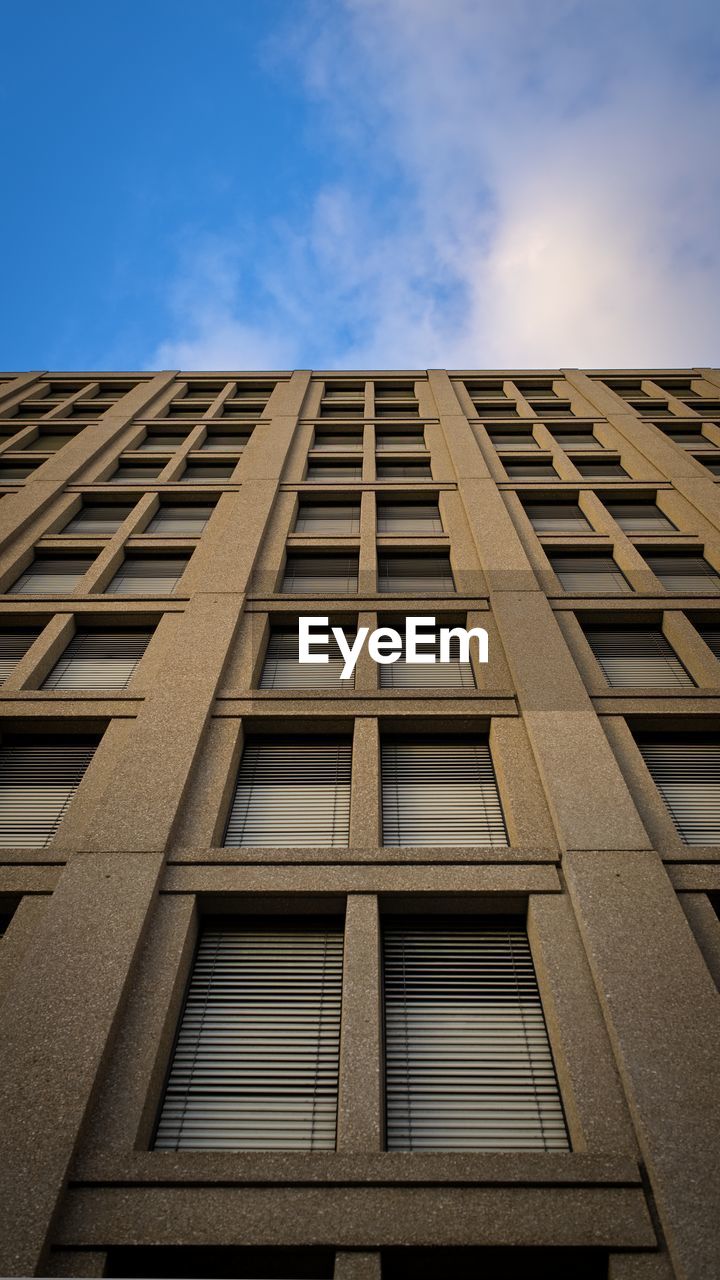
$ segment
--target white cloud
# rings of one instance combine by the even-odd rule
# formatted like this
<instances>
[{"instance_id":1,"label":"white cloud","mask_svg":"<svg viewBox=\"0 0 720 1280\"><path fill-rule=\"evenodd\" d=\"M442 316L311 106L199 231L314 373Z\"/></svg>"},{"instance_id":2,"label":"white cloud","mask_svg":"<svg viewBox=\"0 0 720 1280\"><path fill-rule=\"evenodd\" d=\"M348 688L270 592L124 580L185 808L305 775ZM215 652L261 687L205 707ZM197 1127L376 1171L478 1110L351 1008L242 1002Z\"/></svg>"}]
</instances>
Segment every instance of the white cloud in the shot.
<instances>
[{"instance_id":1,"label":"white cloud","mask_svg":"<svg viewBox=\"0 0 720 1280\"><path fill-rule=\"evenodd\" d=\"M291 365L370 367L697 364L716 360L720 263L718 245L720 88L710 71L713 38L708 9L697 3L603 4L566 0L451 1L449 8L430 0L345 0L344 5L321 6L296 28L293 49L326 135L348 154L333 188L319 190L305 226L268 228L264 252L244 293L239 283L248 266L232 236L196 260L173 306L178 337L162 343L152 362L190 367L249 367ZM243 313L243 296L252 300L252 312Z\"/></svg>"}]
</instances>

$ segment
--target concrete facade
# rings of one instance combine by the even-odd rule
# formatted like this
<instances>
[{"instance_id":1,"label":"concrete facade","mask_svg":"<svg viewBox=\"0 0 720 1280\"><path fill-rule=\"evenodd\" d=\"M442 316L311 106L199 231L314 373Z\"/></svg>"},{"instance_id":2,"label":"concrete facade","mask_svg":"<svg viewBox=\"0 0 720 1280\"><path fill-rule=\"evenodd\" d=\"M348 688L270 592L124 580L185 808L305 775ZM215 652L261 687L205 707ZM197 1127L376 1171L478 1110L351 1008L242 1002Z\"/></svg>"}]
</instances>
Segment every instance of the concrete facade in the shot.
<instances>
[{"instance_id":1,"label":"concrete facade","mask_svg":"<svg viewBox=\"0 0 720 1280\"><path fill-rule=\"evenodd\" d=\"M0 907L8 922L0 947L0 1090L2 1094L0 1275L328 1275L353 1280L409 1275L606 1276L613 1280L715 1280L720 1273L720 1120L716 1079L720 1048L720 846L684 844L643 761L637 734L684 731L719 740L720 661L702 635L720 628L720 595L713 584L684 594L662 585L642 553L688 549L720 571L720 370L570 370L99 374L0 374L0 630L37 629L38 635L0 689L1 735L97 735L98 748L55 836L45 848L0 848ZM384 1150L380 937L382 916L410 913L475 915L505 910L525 915L570 1138L569 1152L392 1152ZM337 1149L333 1152L154 1152L152 1138L201 919L206 914L344 916L345 946ZM352 690L263 690L259 686L269 627L301 612L369 626L419 612L487 628L490 663L474 666L476 689L380 689L377 666L363 653ZM438 731L487 730L509 838L508 848L383 847L378 744L385 733ZM246 733L347 731L353 744L349 848L223 848L223 832ZM125 691L45 689L41 686L77 629L87 625L147 624L153 638ZM585 633L596 622L656 623L692 680L680 688L610 687ZM290 550L357 552L358 592L331 598L282 592L282 566ZM448 551L457 590L421 597L378 590L379 551ZM164 596L105 593L126 552L189 557L176 589ZM552 565L556 551L610 553L627 581L625 592L564 591ZM437 496L444 531L423 535L375 532L378 500ZM16 594L11 588L35 556L84 556L90 564L71 593ZM357 534L293 533L299 500L321 496L360 503ZM200 537L159 535L146 530L161 501L214 506ZM109 536L62 532L82 503L122 503L128 514ZM538 532L526 509L531 502L577 504L588 526L579 532ZM611 513L619 500L654 502L670 523L663 531L629 531ZM360 463L360 479L306 479L307 460ZM383 448L382 432L423 431L424 449ZM182 480L186 466L226 463L222 479ZM113 481L114 468L156 464L156 476ZM384 465L429 465L429 478L383 475ZM323 445L322 432L362 437L356 450ZM213 448L213 432L237 436L238 447ZM622 472L590 475L594 464L618 462ZM591 430L590 448L570 441Z\"/></svg>"}]
</instances>

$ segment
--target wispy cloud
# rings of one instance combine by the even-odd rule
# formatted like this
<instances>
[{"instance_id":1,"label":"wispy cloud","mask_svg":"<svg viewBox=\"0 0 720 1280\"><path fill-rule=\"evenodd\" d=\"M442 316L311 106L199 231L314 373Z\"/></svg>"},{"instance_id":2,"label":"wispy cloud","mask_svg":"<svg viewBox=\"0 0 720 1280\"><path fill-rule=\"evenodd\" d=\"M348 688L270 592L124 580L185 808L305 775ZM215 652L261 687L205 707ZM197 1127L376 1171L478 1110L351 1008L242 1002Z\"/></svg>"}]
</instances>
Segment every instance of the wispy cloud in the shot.
<instances>
[{"instance_id":1,"label":"wispy cloud","mask_svg":"<svg viewBox=\"0 0 720 1280\"><path fill-rule=\"evenodd\" d=\"M153 355L152 365L191 367L370 367L691 364L716 361L720 288L718 135L720 131L719 28L711 7L698 3L595 4L582 0L506 0L505 5L459 0L441 8L434 0L346 0L307 9L290 34L291 66L315 103L318 129L336 164L336 181L318 190L304 224L291 226L278 219L263 232L261 250L249 259L232 230L218 227L218 240L191 250L172 296L172 332Z\"/></svg>"}]
</instances>

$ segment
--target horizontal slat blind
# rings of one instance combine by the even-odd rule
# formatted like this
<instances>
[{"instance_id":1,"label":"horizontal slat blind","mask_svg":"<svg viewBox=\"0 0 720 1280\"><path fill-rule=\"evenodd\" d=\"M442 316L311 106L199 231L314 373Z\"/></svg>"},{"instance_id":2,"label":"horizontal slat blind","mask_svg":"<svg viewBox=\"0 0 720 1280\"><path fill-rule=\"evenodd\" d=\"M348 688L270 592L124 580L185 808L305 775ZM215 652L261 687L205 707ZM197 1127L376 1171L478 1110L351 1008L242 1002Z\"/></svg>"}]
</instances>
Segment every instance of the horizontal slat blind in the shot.
<instances>
[{"instance_id":1,"label":"horizontal slat blind","mask_svg":"<svg viewBox=\"0 0 720 1280\"><path fill-rule=\"evenodd\" d=\"M88 505L82 509L64 528L61 532L65 534L94 535L110 535L118 529L133 509L131 505L126 506L112 505Z\"/></svg>"},{"instance_id":2,"label":"horizontal slat blind","mask_svg":"<svg viewBox=\"0 0 720 1280\"><path fill-rule=\"evenodd\" d=\"M40 632L36 631L24 631L8 632L0 634L0 681L6 680L10 675L19 661L31 647Z\"/></svg>"},{"instance_id":3,"label":"horizontal slat blind","mask_svg":"<svg viewBox=\"0 0 720 1280\"><path fill-rule=\"evenodd\" d=\"M378 460L376 470L378 480L395 479L422 480L432 480L431 464L420 461L416 462L409 460L401 462Z\"/></svg>"},{"instance_id":4,"label":"horizontal slat blind","mask_svg":"<svg viewBox=\"0 0 720 1280\"><path fill-rule=\"evenodd\" d=\"M553 434L557 444L564 449L570 448L585 449L599 449L603 448L602 444L592 432L570 431L566 432L562 431L554 431Z\"/></svg>"},{"instance_id":5,"label":"horizontal slat blind","mask_svg":"<svg viewBox=\"0 0 720 1280\"><path fill-rule=\"evenodd\" d=\"M45 557L39 556L34 559L28 567L9 589L12 594L66 594L72 592L93 562L94 557Z\"/></svg>"},{"instance_id":6,"label":"horizontal slat blind","mask_svg":"<svg viewBox=\"0 0 720 1280\"><path fill-rule=\"evenodd\" d=\"M496 449L538 450L539 446L530 431L517 431L505 431L501 432L493 431L490 434L491 441Z\"/></svg>"},{"instance_id":7,"label":"horizontal slat blind","mask_svg":"<svg viewBox=\"0 0 720 1280\"><path fill-rule=\"evenodd\" d=\"M657 531L674 530L673 524L653 502L637 503L614 503L606 501L606 508L622 529L628 531Z\"/></svg>"},{"instance_id":8,"label":"horizontal slat blind","mask_svg":"<svg viewBox=\"0 0 720 1280\"><path fill-rule=\"evenodd\" d=\"M359 532L360 522L360 504L300 503L295 526L295 532L320 532L330 534L350 534Z\"/></svg>"},{"instance_id":9,"label":"horizontal slat blind","mask_svg":"<svg viewBox=\"0 0 720 1280\"><path fill-rule=\"evenodd\" d=\"M524 932L514 929L408 929L388 929L384 936L384 977L386 1064L387 1146L395 1150L567 1150L569 1145L556 1076L528 941Z\"/></svg>"},{"instance_id":10,"label":"horizontal slat blind","mask_svg":"<svg viewBox=\"0 0 720 1280\"><path fill-rule=\"evenodd\" d=\"M153 465L131 464L119 466L109 478L112 483L136 483L147 480L153 480L157 479L165 463Z\"/></svg>"},{"instance_id":11,"label":"horizontal slat blind","mask_svg":"<svg viewBox=\"0 0 720 1280\"><path fill-rule=\"evenodd\" d=\"M423 645L423 652L429 654L434 653L436 660L434 664L426 663L409 663L404 660L404 653L395 663L379 666L380 688L432 688L455 687L474 688L475 684L471 664L459 661L459 641L455 638L451 639L450 648L451 661L446 663L440 662L439 636L436 636L434 645Z\"/></svg>"},{"instance_id":12,"label":"horizontal slat blind","mask_svg":"<svg viewBox=\"0 0 720 1280\"><path fill-rule=\"evenodd\" d=\"M250 743L244 749L224 843L228 846L314 846L347 847L349 835L351 760L351 743L343 741L290 741Z\"/></svg>"},{"instance_id":13,"label":"horizontal slat blind","mask_svg":"<svg viewBox=\"0 0 720 1280\"><path fill-rule=\"evenodd\" d=\"M333 636L324 647L330 659L327 663L314 662L301 664L298 659L298 629L273 629L271 633L264 663L260 687L268 689L291 688L354 688L354 671L349 679L342 681L340 677L344 666L344 660Z\"/></svg>"},{"instance_id":14,"label":"horizontal slat blind","mask_svg":"<svg viewBox=\"0 0 720 1280\"><path fill-rule=\"evenodd\" d=\"M214 509L213 505L169 505L161 505L157 513L150 522L147 528L147 533L163 533L167 535L182 535L193 536L202 533Z\"/></svg>"},{"instance_id":15,"label":"horizontal slat blind","mask_svg":"<svg viewBox=\"0 0 720 1280\"><path fill-rule=\"evenodd\" d=\"M443 592L454 591L455 587L448 556L444 554L405 555L390 553L381 553L378 557L378 587L381 592Z\"/></svg>"},{"instance_id":16,"label":"horizontal slat blind","mask_svg":"<svg viewBox=\"0 0 720 1280\"><path fill-rule=\"evenodd\" d=\"M709 647L716 657L720 658L720 628L707 628L699 626L697 628L703 640Z\"/></svg>"},{"instance_id":17,"label":"horizontal slat blind","mask_svg":"<svg viewBox=\"0 0 720 1280\"><path fill-rule=\"evenodd\" d=\"M379 502L377 510L377 530L381 533L443 533L443 527L437 503L385 503Z\"/></svg>"},{"instance_id":18,"label":"horizontal slat blind","mask_svg":"<svg viewBox=\"0 0 720 1280\"><path fill-rule=\"evenodd\" d=\"M683 841L689 845L720 845L720 744L686 741L669 742L640 743L640 749L653 779L668 808Z\"/></svg>"},{"instance_id":19,"label":"horizontal slat blind","mask_svg":"<svg viewBox=\"0 0 720 1280\"><path fill-rule=\"evenodd\" d=\"M394 432L378 431L376 435L376 446L379 451L425 450L425 441L424 432Z\"/></svg>"},{"instance_id":20,"label":"horizontal slat blind","mask_svg":"<svg viewBox=\"0 0 720 1280\"><path fill-rule=\"evenodd\" d=\"M174 1055L155 1143L157 1149L198 1149L253 1150L282 1149L329 1150L335 1147L343 946L340 931L277 929L207 929L202 933Z\"/></svg>"},{"instance_id":21,"label":"horizontal slat blind","mask_svg":"<svg viewBox=\"0 0 720 1280\"><path fill-rule=\"evenodd\" d=\"M525 509L527 514L536 532L570 531L589 531L592 527L578 505L573 503L558 503L527 503Z\"/></svg>"},{"instance_id":22,"label":"horizontal slat blind","mask_svg":"<svg viewBox=\"0 0 720 1280\"><path fill-rule=\"evenodd\" d=\"M318 556L288 552L282 587L283 592L304 593L328 592L328 594L357 592L358 562L357 554L332 554L328 553Z\"/></svg>"},{"instance_id":23,"label":"horizontal slat blind","mask_svg":"<svg viewBox=\"0 0 720 1280\"><path fill-rule=\"evenodd\" d=\"M666 589L674 591L709 591L716 592L720 584L720 577L704 557L696 553L669 555L645 551L644 556L650 568L660 580Z\"/></svg>"},{"instance_id":24,"label":"horizontal slat blind","mask_svg":"<svg viewBox=\"0 0 720 1280\"><path fill-rule=\"evenodd\" d=\"M384 742L382 748L383 842L387 845L489 846L506 847L508 840L489 747L484 742Z\"/></svg>"},{"instance_id":25,"label":"horizontal slat blind","mask_svg":"<svg viewBox=\"0 0 720 1280\"><path fill-rule=\"evenodd\" d=\"M322 481L337 480L341 481L360 480L362 476L362 465L360 461L346 463L342 462L334 463L326 461L310 462L307 468L306 479L310 481Z\"/></svg>"},{"instance_id":26,"label":"horizontal slat blind","mask_svg":"<svg viewBox=\"0 0 720 1280\"><path fill-rule=\"evenodd\" d=\"M230 479L234 472L236 463L232 462L227 464L197 463L190 463L186 465L185 469L180 477L180 481L186 483L215 483Z\"/></svg>"},{"instance_id":27,"label":"horizontal slat blind","mask_svg":"<svg viewBox=\"0 0 720 1280\"><path fill-rule=\"evenodd\" d=\"M612 557L608 555L557 554L550 557L552 566L564 590L575 593L590 592L606 592L629 591L629 585Z\"/></svg>"},{"instance_id":28,"label":"horizontal slat blind","mask_svg":"<svg viewBox=\"0 0 720 1280\"><path fill-rule=\"evenodd\" d=\"M188 557L146 557L138 558L126 557L115 576L106 588L108 594L129 594L158 595L171 594L188 564Z\"/></svg>"},{"instance_id":29,"label":"horizontal slat blind","mask_svg":"<svg viewBox=\"0 0 720 1280\"><path fill-rule=\"evenodd\" d=\"M113 632L89 632L76 635L70 642L61 657L44 683L44 688L83 689L125 689L150 640L152 632L126 631Z\"/></svg>"},{"instance_id":30,"label":"horizontal slat blind","mask_svg":"<svg viewBox=\"0 0 720 1280\"><path fill-rule=\"evenodd\" d=\"M595 655L603 669L610 686L615 687L637 686L641 687L693 686L693 682L660 629L616 629L609 630L589 629L585 633Z\"/></svg>"},{"instance_id":31,"label":"horizontal slat blind","mask_svg":"<svg viewBox=\"0 0 720 1280\"><path fill-rule=\"evenodd\" d=\"M0 749L0 847L17 847L40 848L48 844L54 835L94 753L95 745L66 742L54 742L40 745L9 746Z\"/></svg>"}]
</instances>

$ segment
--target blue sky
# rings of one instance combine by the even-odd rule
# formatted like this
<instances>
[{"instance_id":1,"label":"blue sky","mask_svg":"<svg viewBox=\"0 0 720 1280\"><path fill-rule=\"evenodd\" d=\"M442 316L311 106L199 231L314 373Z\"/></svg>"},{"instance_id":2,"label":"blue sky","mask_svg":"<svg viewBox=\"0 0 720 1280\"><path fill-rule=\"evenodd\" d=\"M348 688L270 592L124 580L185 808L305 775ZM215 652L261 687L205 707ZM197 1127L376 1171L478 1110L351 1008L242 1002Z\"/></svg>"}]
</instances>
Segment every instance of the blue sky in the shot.
<instances>
[{"instance_id":1,"label":"blue sky","mask_svg":"<svg viewBox=\"0 0 720 1280\"><path fill-rule=\"evenodd\" d=\"M720 363L720 12L716 4L562 0L253 0L27 1L4 10L4 73L1 84L3 368L103 368L466 367Z\"/></svg>"}]
</instances>

